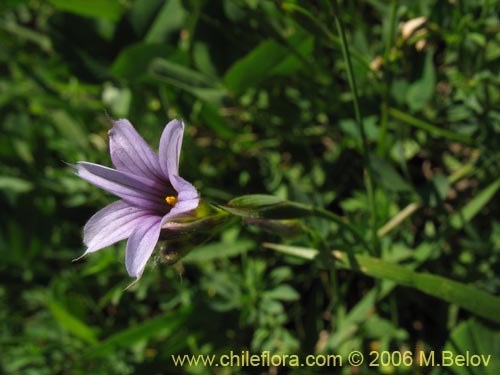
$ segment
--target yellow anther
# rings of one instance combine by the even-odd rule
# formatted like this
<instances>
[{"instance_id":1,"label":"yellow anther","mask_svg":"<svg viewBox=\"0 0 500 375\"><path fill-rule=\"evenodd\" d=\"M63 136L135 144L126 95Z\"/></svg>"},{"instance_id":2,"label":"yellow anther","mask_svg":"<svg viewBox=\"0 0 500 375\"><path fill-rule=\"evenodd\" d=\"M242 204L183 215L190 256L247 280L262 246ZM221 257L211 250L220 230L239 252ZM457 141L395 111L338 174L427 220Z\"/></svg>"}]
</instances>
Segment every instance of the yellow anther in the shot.
<instances>
[{"instance_id":1,"label":"yellow anther","mask_svg":"<svg viewBox=\"0 0 500 375\"><path fill-rule=\"evenodd\" d=\"M173 196L167 196L165 199L166 203L172 206L176 206L174 205L176 204L178 200L177 197Z\"/></svg>"}]
</instances>

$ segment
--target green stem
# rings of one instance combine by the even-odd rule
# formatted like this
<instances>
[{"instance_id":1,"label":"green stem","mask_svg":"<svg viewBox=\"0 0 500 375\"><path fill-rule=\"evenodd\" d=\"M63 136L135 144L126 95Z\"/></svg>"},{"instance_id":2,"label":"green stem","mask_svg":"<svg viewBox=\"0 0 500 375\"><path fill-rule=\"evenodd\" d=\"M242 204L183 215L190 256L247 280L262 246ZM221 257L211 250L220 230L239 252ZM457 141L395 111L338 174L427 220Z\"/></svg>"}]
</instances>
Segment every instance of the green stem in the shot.
<instances>
[{"instance_id":1,"label":"green stem","mask_svg":"<svg viewBox=\"0 0 500 375\"><path fill-rule=\"evenodd\" d=\"M393 0L391 10L390 19L388 27L387 37L384 52L384 58L385 62L387 62L389 58L393 43L394 36L394 32L396 27L395 22L396 24L396 16L398 5L398 0Z\"/></svg>"},{"instance_id":2,"label":"green stem","mask_svg":"<svg viewBox=\"0 0 500 375\"><path fill-rule=\"evenodd\" d=\"M385 154L386 150L385 144L388 130L389 106L389 101L391 82L390 54L393 44L397 10L398 4L398 0L393 0L391 9L390 20L388 26L385 48L383 57L384 67L384 82L383 95L381 109L381 116L379 136L377 152L381 157Z\"/></svg>"},{"instance_id":3,"label":"green stem","mask_svg":"<svg viewBox=\"0 0 500 375\"><path fill-rule=\"evenodd\" d=\"M347 68L347 74L350 87L353 97L353 103L355 115L355 119L359 127L362 140L362 153L367 172L366 177L366 183L368 199L368 203L370 210L370 237L372 245L378 250L378 240L376 228L377 214L374 196L374 190L373 177L368 149L368 143L359 104L359 98L355 78L353 72L353 68L349 50L342 22L339 16L339 8L336 0L332 2L328 0L324 0L324 2L333 14L341 42L341 44L343 55Z\"/></svg>"}]
</instances>

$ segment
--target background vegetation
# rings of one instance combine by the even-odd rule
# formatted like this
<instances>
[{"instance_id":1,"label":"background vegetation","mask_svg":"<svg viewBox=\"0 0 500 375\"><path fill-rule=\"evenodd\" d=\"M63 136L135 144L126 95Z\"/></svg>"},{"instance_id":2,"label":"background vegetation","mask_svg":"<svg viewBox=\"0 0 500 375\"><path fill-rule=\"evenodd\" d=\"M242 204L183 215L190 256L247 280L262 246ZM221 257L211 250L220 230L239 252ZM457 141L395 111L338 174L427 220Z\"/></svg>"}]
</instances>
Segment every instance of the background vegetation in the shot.
<instances>
[{"instance_id":1,"label":"background vegetation","mask_svg":"<svg viewBox=\"0 0 500 375\"><path fill-rule=\"evenodd\" d=\"M447 302L447 291L438 299L418 290L417 278L407 285L349 270L326 257L313 261L271 250L269 243L328 251L335 249L374 256L402 267L404 277L412 270L443 276L498 297L500 290L499 160L500 106L500 5L496 0L342 1L336 14L328 1L198 0L3 0L0 4L0 250L0 372L7 374L104 374L357 373L354 368L249 369L174 367L170 354L225 354L231 350L300 354L379 350L472 352L494 356L488 368L364 367L363 374L498 374L500 353L500 331L497 319L485 318ZM114 198L73 175L63 162L88 161L111 165L107 147L108 114L114 118L127 117L155 148L164 125L175 116L187 122L180 175L194 183L206 201L224 203L239 195L255 193L269 194L327 209L349 222L374 249L372 253L341 226L318 217L302 219L303 233L290 238L240 219L230 223L173 268L154 257L137 286L124 292L130 280L124 268L124 242L72 263L84 250L81 230L87 219ZM358 127L353 104L354 100L335 16L344 24L365 132Z\"/></svg>"}]
</instances>

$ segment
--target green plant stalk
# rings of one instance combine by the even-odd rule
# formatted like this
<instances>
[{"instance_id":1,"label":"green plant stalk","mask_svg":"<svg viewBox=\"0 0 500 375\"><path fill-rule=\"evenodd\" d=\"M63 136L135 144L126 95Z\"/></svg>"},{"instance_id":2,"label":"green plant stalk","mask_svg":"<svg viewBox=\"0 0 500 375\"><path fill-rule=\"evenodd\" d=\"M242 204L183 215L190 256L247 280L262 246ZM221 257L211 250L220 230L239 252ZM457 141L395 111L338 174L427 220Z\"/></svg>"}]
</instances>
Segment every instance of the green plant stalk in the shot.
<instances>
[{"instance_id":1,"label":"green plant stalk","mask_svg":"<svg viewBox=\"0 0 500 375\"><path fill-rule=\"evenodd\" d=\"M384 59L387 63L392 47L392 43L394 38L394 32L396 27L395 22L396 24L396 16L398 5L399 0L394 0L392 1L391 12L390 17L389 28L385 45L384 54Z\"/></svg>"},{"instance_id":2,"label":"green plant stalk","mask_svg":"<svg viewBox=\"0 0 500 375\"><path fill-rule=\"evenodd\" d=\"M392 77L390 69L389 58L393 43L396 19L396 13L398 5L398 0L393 0L392 3L390 18L383 58L384 62L384 81L383 96L381 108L381 118L379 136L377 151L378 155L383 156L385 152L386 141L388 129L389 107L389 97Z\"/></svg>"},{"instance_id":3,"label":"green plant stalk","mask_svg":"<svg viewBox=\"0 0 500 375\"><path fill-rule=\"evenodd\" d=\"M388 98L386 93L387 89L384 88L384 93L381 105L381 111L380 126L378 142L377 150L377 154L381 157L385 154L386 146L385 148L388 129L389 107Z\"/></svg>"},{"instance_id":4,"label":"green plant stalk","mask_svg":"<svg viewBox=\"0 0 500 375\"><path fill-rule=\"evenodd\" d=\"M374 191L373 176L370 164L367 138L364 126L362 121L362 117L359 104L359 98L353 70L352 63L343 26L339 16L339 8L336 0L332 2L325 0L324 2L333 14L338 32L340 37L342 50L347 69L348 80L353 97L353 102L356 121L359 127L362 140L363 153L364 163L366 167L366 183L368 199L368 203L370 210L370 236L371 243L378 252L378 240L376 228L377 217L377 213L374 196Z\"/></svg>"}]
</instances>

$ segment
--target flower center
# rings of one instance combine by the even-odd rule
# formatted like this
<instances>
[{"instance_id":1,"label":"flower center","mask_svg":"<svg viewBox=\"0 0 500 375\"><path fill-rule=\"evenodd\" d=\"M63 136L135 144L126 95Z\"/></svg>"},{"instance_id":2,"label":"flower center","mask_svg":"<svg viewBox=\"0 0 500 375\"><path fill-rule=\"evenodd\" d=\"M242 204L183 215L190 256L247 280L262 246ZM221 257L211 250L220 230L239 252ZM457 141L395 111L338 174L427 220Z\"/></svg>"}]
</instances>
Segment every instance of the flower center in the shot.
<instances>
[{"instance_id":1,"label":"flower center","mask_svg":"<svg viewBox=\"0 0 500 375\"><path fill-rule=\"evenodd\" d=\"M177 197L173 196L167 196L165 199L166 203L172 206L176 206L175 205L178 201Z\"/></svg>"}]
</instances>

